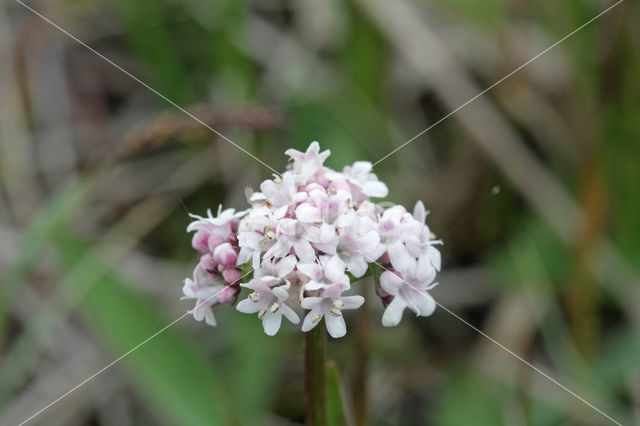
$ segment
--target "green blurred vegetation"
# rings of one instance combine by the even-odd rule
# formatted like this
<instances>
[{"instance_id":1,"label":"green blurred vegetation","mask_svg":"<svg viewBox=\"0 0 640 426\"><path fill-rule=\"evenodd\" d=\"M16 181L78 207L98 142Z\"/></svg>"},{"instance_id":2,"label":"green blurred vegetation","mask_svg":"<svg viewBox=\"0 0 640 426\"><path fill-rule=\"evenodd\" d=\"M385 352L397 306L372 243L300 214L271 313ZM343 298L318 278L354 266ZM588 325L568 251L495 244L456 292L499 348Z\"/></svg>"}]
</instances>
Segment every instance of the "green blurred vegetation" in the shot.
<instances>
[{"instance_id":1,"label":"green blurred vegetation","mask_svg":"<svg viewBox=\"0 0 640 426\"><path fill-rule=\"evenodd\" d=\"M426 201L431 229L444 240L442 285L433 292L436 299L621 422L640 422L640 315L640 199L637 188L640 181L640 67L639 6L628 0L483 97L525 150L579 206L581 215L549 217L525 194L541 182L515 182L508 177L508 164L485 154L464 118L453 116L375 168L390 189L390 200L410 206L418 199ZM19 93L6 96L0 129L17 126L7 111L14 111L26 121L19 144L2 132L0 228L7 236L0 265L0 423L23 420L81 380L63 380L48 388L49 374L71 356L57 344L64 329L80 335L102 355L76 367L86 377L163 328L190 307L179 301L181 282L196 262L186 233L187 211L201 213L209 206L244 208L244 185L256 186L271 172L212 134L197 131L198 123L181 126L164 141L149 147L135 138L155 121L167 126L181 114L16 5L2 5L13 44L4 51L3 84ZM532 2L451 0L403 1L422 26L398 25L391 11L401 6L382 2L389 15L383 24L375 18L376 9L365 1L287 2L82 0L45 2L39 10L188 110L213 112L212 126L278 170L285 166L284 149L304 149L312 139L333 151L327 165L338 168L357 160L378 160L450 111L437 84L412 68L409 57L417 51L402 52L392 35L401 33L419 40L425 27L434 33L457 61L450 77L465 75L482 90L601 11L606 5L585 0ZM607 420L440 309L429 319L407 317L398 329L382 329L379 310L348 319L349 336L330 345L329 407L332 425L353 420L358 374L367 369L367 424L496 425L604 424ZM275 339L263 335L259 322L225 306L215 312L220 325L213 330L186 317L103 373L120 384L99 398L103 376L98 376L68 404L34 419L35 424L111 424L108 411L117 411L123 394L127 424L294 424L303 422L301 334L285 328ZM64 105L58 98L47 104L48 86L65 89L75 159L52 168L37 153L47 141L47 105ZM55 72L40 82L32 69L51 65L43 51L61 55L62 84ZM255 125L252 110L274 112L273 124ZM566 220L572 228L567 239L557 229ZM369 352L366 364L358 351L363 340ZM431 56L424 63L438 64L442 57Z\"/></svg>"}]
</instances>

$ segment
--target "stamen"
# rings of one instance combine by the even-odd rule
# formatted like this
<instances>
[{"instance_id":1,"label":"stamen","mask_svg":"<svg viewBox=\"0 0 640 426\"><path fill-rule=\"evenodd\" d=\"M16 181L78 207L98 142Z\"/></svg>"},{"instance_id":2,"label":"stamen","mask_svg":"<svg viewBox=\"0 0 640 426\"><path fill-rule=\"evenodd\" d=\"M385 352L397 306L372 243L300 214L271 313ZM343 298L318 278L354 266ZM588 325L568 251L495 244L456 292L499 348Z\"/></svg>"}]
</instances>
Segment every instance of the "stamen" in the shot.
<instances>
[{"instance_id":1,"label":"stamen","mask_svg":"<svg viewBox=\"0 0 640 426\"><path fill-rule=\"evenodd\" d=\"M321 318L321 316L314 312L311 315L311 319L312 323L317 323Z\"/></svg>"},{"instance_id":2,"label":"stamen","mask_svg":"<svg viewBox=\"0 0 640 426\"><path fill-rule=\"evenodd\" d=\"M263 309L258 313L258 318L262 320L266 314L267 312L267 310Z\"/></svg>"},{"instance_id":3,"label":"stamen","mask_svg":"<svg viewBox=\"0 0 640 426\"><path fill-rule=\"evenodd\" d=\"M334 308L329 311L333 316L338 317L342 315L341 310L336 308Z\"/></svg>"},{"instance_id":4,"label":"stamen","mask_svg":"<svg viewBox=\"0 0 640 426\"><path fill-rule=\"evenodd\" d=\"M269 310L272 314L277 312L278 311L280 307L278 302L275 302L270 308Z\"/></svg>"},{"instance_id":5,"label":"stamen","mask_svg":"<svg viewBox=\"0 0 640 426\"><path fill-rule=\"evenodd\" d=\"M258 293L257 292L253 292L249 294L249 298L252 302L257 303L260 299L260 297Z\"/></svg>"},{"instance_id":6,"label":"stamen","mask_svg":"<svg viewBox=\"0 0 640 426\"><path fill-rule=\"evenodd\" d=\"M343 309L344 307L344 303L341 299L337 299L333 302L333 306L338 309Z\"/></svg>"}]
</instances>

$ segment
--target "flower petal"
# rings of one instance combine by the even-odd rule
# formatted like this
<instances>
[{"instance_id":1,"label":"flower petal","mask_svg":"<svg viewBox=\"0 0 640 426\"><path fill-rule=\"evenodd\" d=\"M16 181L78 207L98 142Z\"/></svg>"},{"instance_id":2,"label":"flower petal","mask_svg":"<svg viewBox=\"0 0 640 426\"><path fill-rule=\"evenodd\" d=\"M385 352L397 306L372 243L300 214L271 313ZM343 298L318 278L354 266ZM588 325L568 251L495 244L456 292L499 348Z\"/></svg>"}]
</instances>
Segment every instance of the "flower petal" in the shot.
<instances>
[{"instance_id":1,"label":"flower petal","mask_svg":"<svg viewBox=\"0 0 640 426\"><path fill-rule=\"evenodd\" d=\"M403 285L403 280L394 273L390 271L384 271L380 277L380 286L388 293L395 296L399 294L399 290Z\"/></svg>"},{"instance_id":2,"label":"flower petal","mask_svg":"<svg viewBox=\"0 0 640 426\"><path fill-rule=\"evenodd\" d=\"M315 254L314 250L312 246L307 240L301 240L293 243L293 247L298 258L303 262L312 262L315 258Z\"/></svg>"},{"instance_id":3,"label":"flower petal","mask_svg":"<svg viewBox=\"0 0 640 426\"><path fill-rule=\"evenodd\" d=\"M240 312L250 314L257 312L261 309L261 304L256 303L247 298L248 299L244 299L237 304L236 309Z\"/></svg>"},{"instance_id":4,"label":"flower petal","mask_svg":"<svg viewBox=\"0 0 640 426\"><path fill-rule=\"evenodd\" d=\"M327 313L324 317L327 330L332 338L338 338L343 337L346 333L346 324L343 315L335 316Z\"/></svg>"},{"instance_id":5,"label":"flower petal","mask_svg":"<svg viewBox=\"0 0 640 426\"><path fill-rule=\"evenodd\" d=\"M411 271L415 270L416 264L416 260L409 253L404 244L400 243L396 243L389 246L387 249L391 263L395 269L402 272Z\"/></svg>"},{"instance_id":6,"label":"flower petal","mask_svg":"<svg viewBox=\"0 0 640 426\"><path fill-rule=\"evenodd\" d=\"M309 296L311 297L306 297L302 299L301 303L301 307L305 309L311 309L317 305L322 299L322 298L314 296Z\"/></svg>"},{"instance_id":7,"label":"flower petal","mask_svg":"<svg viewBox=\"0 0 640 426\"><path fill-rule=\"evenodd\" d=\"M295 311L288 306L284 304L280 305L280 309L282 313L290 322L294 324L298 324L300 321L299 317Z\"/></svg>"},{"instance_id":8,"label":"flower petal","mask_svg":"<svg viewBox=\"0 0 640 426\"><path fill-rule=\"evenodd\" d=\"M364 302L365 300L363 296L357 295L353 295L355 296L350 296L342 297L341 299L343 303L344 304L343 309L356 309L360 307Z\"/></svg>"},{"instance_id":9,"label":"flower petal","mask_svg":"<svg viewBox=\"0 0 640 426\"><path fill-rule=\"evenodd\" d=\"M330 282L334 283L343 280L345 273L345 263L337 256L332 256L324 266L324 275Z\"/></svg>"},{"instance_id":10,"label":"flower petal","mask_svg":"<svg viewBox=\"0 0 640 426\"><path fill-rule=\"evenodd\" d=\"M204 316L206 324L210 325L211 326L216 326L217 324L215 317L211 308L209 308L205 311L205 315Z\"/></svg>"},{"instance_id":11,"label":"flower petal","mask_svg":"<svg viewBox=\"0 0 640 426\"><path fill-rule=\"evenodd\" d=\"M302 329L303 332L306 332L314 328L320 321L313 322L311 318L314 312L310 311L305 317L303 322Z\"/></svg>"},{"instance_id":12,"label":"flower petal","mask_svg":"<svg viewBox=\"0 0 640 426\"><path fill-rule=\"evenodd\" d=\"M295 211L296 218L302 222L308 223L312 223L317 222L321 220L321 212L319 208L306 203L304 203L297 207Z\"/></svg>"},{"instance_id":13,"label":"flower petal","mask_svg":"<svg viewBox=\"0 0 640 426\"><path fill-rule=\"evenodd\" d=\"M267 313L264 317L262 321L264 330L267 335L272 336L276 334L281 326L282 316L281 312L277 312L275 313Z\"/></svg>"},{"instance_id":14,"label":"flower petal","mask_svg":"<svg viewBox=\"0 0 640 426\"><path fill-rule=\"evenodd\" d=\"M352 255L347 262L347 269L354 277L359 278L363 276L366 273L368 266L363 256L357 255Z\"/></svg>"},{"instance_id":15,"label":"flower petal","mask_svg":"<svg viewBox=\"0 0 640 426\"><path fill-rule=\"evenodd\" d=\"M275 266L276 271L278 278L282 278L292 272L296 265L297 261L296 256L289 255L279 261Z\"/></svg>"},{"instance_id":16,"label":"flower petal","mask_svg":"<svg viewBox=\"0 0 640 426\"><path fill-rule=\"evenodd\" d=\"M379 198L385 198L388 194L388 189L386 185L382 182L375 180L367 180L363 185L362 189L362 193L370 197Z\"/></svg>"},{"instance_id":17,"label":"flower petal","mask_svg":"<svg viewBox=\"0 0 640 426\"><path fill-rule=\"evenodd\" d=\"M408 307L418 316L430 316L434 311L436 307L435 301L431 295L425 292L418 291L413 289L408 289L408 291L403 291L404 296L408 303Z\"/></svg>"},{"instance_id":18,"label":"flower petal","mask_svg":"<svg viewBox=\"0 0 640 426\"><path fill-rule=\"evenodd\" d=\"M422 224L425 223L427 213L423 203L419 200L420 201L417 201L413 211L413 215L416 220Z\"/></svg>"},{"instance_id":19,"label":"flower petal","mask_svg":"<svg viewBox=\"0 0 640 426\"><path fill-rule=\"evenodd\" d=\"M402 318L402 314L407 305L403 298L396 296L388 306L387 306L383 315L382 322L383 326L390 327L397 326Z\"/></svg>"}]
</instances>

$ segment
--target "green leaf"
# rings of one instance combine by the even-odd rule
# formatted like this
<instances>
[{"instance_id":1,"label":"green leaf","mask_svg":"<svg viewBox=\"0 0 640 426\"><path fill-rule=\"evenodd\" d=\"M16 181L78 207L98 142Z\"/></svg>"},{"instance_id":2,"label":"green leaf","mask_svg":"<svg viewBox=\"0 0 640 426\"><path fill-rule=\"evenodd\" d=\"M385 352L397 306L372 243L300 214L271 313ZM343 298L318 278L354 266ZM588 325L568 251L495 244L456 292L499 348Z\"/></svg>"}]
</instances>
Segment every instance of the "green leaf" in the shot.
<instances>
[{"instance_id":1,"label":"green leaf","mask_svg":"<svg viewBox=\"0 0 640 426\"><path fill-rule=\"evenodd\" d=\"M344 425L348 423L345 414L343 404L342 391L340 383L340 376L337 364L331 360L327 362L327 396L328 418L328 424L332 426Z\"/></svg>"}]
</instances>

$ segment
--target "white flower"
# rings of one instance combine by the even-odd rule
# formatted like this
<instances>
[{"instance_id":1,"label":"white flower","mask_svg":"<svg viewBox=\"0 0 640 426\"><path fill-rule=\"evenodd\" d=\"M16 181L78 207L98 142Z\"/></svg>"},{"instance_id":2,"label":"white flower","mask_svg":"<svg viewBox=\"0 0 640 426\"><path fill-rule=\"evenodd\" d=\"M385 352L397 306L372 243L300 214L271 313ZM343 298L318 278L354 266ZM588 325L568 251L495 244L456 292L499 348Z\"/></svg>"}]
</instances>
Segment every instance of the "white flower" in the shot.
<instances>
[{"instance_id":1,"label":"white flower","mask_svg":"<svg viewBox=\"0 0 640 426\"><path fill-rule=\"evenodd\" d=\"M410 236L415 235L420 231L420 224L401 206L394 206L385 210L380 218L378 227L381 240L385 246L392 265L396 270L401 271L414 270L416 265L417 260L411 254L405 244L405 242Z\"/></svg>"},{"instance_id":2,"label":"white flower","mask_svg":"<svg viewBox=\"0 0 640 426\"><path fill-rule=\"evenodd\" d=\"M317 263L297 264L298 271L307 276L310 280L305 284L304 289L310 291L323 289L333 284L338 283L349 285L349 280L345 272L345 264L337 257L333 257L324 255L319 257Z\"/></svg>"},{"instance_id":3,"label":"white flower","mask_svg":"<svg viewBox=\"0 0 640 426\"><path fill-rule=\"evenodd\" d=\"M418 201L415 206L413 215L415 219L420 225L420 232L414 235L411 235L406 239L405 244L410 253L417 258L416 278L420 280L428 280L440 270L441 266L441 257L440 252L433 246L436 244L441 244L441 240L434 240L433 235L426 224L425 224L427 213L422 202Z\"/></svg>"},{"instance_id":4,"label":"white flower","mask_svg":"<svg viewBox=\"0 0 640 426\"><path fill-rule=\"evenodd\" d=\"M204 319L207 324L213 326L217 324L211 307L218 302L217 295L223 288L223 282L213 282L199 264L194 271L193 280L189 278L185 279L182 291L184 295L181 299L196 299L196 304L194 308L191 312L197 321L201 321Z\"/></svg>"},{"instance_id":5,"label":"white flower","mask_svg":"<svg viewBox=\"0 0 640 426\"><path fill-rule=\"evenodd\" d=\"M401 274L387 270L382 273L380 277L380 285L384 291L393 297L393 299L386 308L382 320L382 324L387 327L396 326L401 320L404 309L408 307L418 316L429 316L434 312L436 305L434 299L427 291L433 288L436 284L431 285L431 280L422 281L416 278L415 270Z\"/></svg>"},{"instance_id":6,"label":"white flower","mask_svg":"<svg viewBox=\"0 0 640 426\"><path fill-rule=\"evenodd\" d=\"M211 210L207 210L207 217L203 217L189 213L189 216L197 220L190 223L187 228L187 232L196 231L193 237L192 244L194 248L202 253L206 253L213 250L216 246L227 240L232 233L237 228L240 218L246 214L249 210L235 212L235 209L227 209L222 212L222 205L219 205L218 213L216 217L212 216Z\"/></svg>"},{"instance_id":7,"label":"white flower","mask_svg":"<svg viewBox=\"0 0 640 426\"><path fill-rule=\"evenodd\" d=\"M297 203L302 201L308 196L303 191L299 193L295 177L289 173L283 173L282 177L277 177L273 180L267 180L263 181L260 187L267 203L276 208L275 216L280 217L284 216L288 209Z\"/></svg>"},{"instance_id":8,"label":"white flower","mask_svg":"<svg viewBox=\"0 0 640 426\"><path fill-rule=\"evenodd\" d=\"M186 279L183 291L185 298L196 299L196 307L192 312L196 319L215 325L212 307L219 303L234 303L243 287L251 290L250 294L236 306L240 312L257 313L267 334L274 335L280 328L283 316L296 325L301 321L295 310L308 309L301 330L308 331L324 318L329 335L340 338L347 332L342 310L356 309L365 301L362 296L341 296L351 287L350 276L356 281L365 275L371 263L381 262L391 269L381 274L379 293L387 307L383 316L384 326L396 325L407 307L418 315L427 316L433 312L435 303L428 292L441 265L440 253L434 245L440 244L425 223L427 214L422 202L417 202L412 215L401 205L387 208L371 203L369 197L385 197L389 190L372 172L372 163L359 161L337 173L323 165L331 151L321 152L318 142L312 142L305 153L291 149L286 151L293 161L292 169L265 181L260 186L261 193L245 187L245 195L252 208L243 212L219 209L216 218L208 211L207 217L195 216L187 231L196 231L191 245L202 254L192 279ZM249 262L253 268L253 276L246 284L238 285Z\"/></svg>"},{"instance_id":9,"label":"white flower","mask_svg":"<svg viewBox=\"0 0 640 426\"><path fill-rule=\"evenodd\" d=\"M294 149L289 149L285 151L286 155L290 156L293 161L293 172L299 176L302 185L306 184L309 179L323 170L323 163L330 154L330 149L320 153L320 147L317 141L313 141L309 146L306 152L303 153Z\"/></svg>"},{"instance_id":10,"label":"white flower","mask_svg":"<svg viewBox=\"0 0 640 426\"><path fill-rule=\"evenodd\" d=\"M240 285L253 290L247 298L238 303L237 310L244 313L258 313L258 317L262 320L264 330L266 334L272 336L276 334L280 327L283 314L291 323L298 324L300 320L298 316L287 303L291 296L289 292L291 285L285 277L294 270L296 260L294 256L289 256L276 263L269 264L269 271L261 271L256 278L252 280L247 284ZM264 275L267 273L272 273L275 275Z\"/></svg>"},{"instance_id":11,"label":"white flower","mask_svg":"<svg viewBox=\"0 0 640 426\"><path fill-rule=\"evenodd\" d=\"M376 175L371 172L373 166L370 162L364 161L357 161L351 166L345 166L342 173L338 173L334 172L328 175L331 180L344 179L349 183L352 188L352 192L355 198L359 201L372 197L377 198L385 198L388 194L388 188L383 182L379 181Z\"/></svg>"},{"instance_id":12,"label":"white flower","mask_svg":"<svg viewBox=\"0 0 640 426\"><path fill-rule=\"evenodd\" d=\"M308 226L294 219L284 218L279 220L276 231L276 243L264 254L263 259L267 260L273 257L282 257L286 255L293 249L298 258L304 262L311 262L315 257L315 253L313 247L305 234Z\"/></svg>"},{"instance_id":13,"label":"white flower","mask_svg":"<svg viewBox=\"0 0 640 426\"><path fill-rule=\"evenodd\" d=\"M349 290L349 285L345 283L337 283L326 286L322 291L320 296L312 296L304 298L301 303L302 307L310 310L303 320L302 331L307 332L316 326L322 318L324 318L327 330L332 337L336 338L343 337L346 333L346 324L342 312L345 309L357 309L364 303L364 299L361 295L347 296L342 296L342 292Z\"/></svg>"},{"instance_id":14,"label":"white flower","mask_svg":"<svg viewBox=\"0 0 640 426\"><path fill-rule=\"evenodd\" d=\"M278 218L270 207L262 206L254 209L240 222L238 236L238 242L240 249L237 263L241 265L251 260L254 268L258 267L260 263L260 255L276 244L276 231Z\"/></svg>"}]
</instances>

